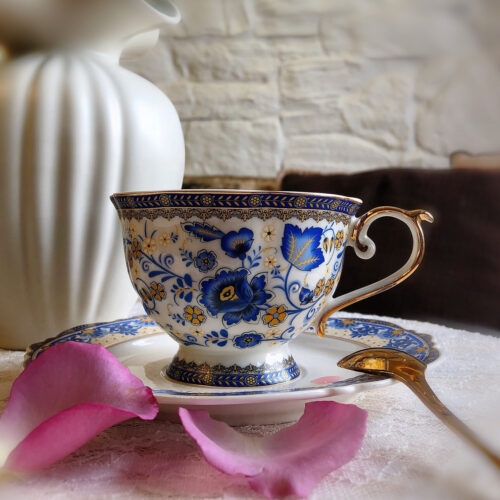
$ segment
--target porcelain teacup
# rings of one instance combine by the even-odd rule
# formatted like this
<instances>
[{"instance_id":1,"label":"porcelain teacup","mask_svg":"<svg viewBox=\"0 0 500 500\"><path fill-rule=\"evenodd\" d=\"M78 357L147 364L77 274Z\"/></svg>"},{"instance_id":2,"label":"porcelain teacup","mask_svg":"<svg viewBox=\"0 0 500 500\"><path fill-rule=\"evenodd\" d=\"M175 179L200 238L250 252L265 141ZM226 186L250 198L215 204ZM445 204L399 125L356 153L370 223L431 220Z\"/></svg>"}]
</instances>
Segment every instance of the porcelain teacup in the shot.
<instances>
[{"instance_id":1,"label":"porcelain teacup","mask_svg":"<svg viewBox=\"0 0 500 500\"><path fill-rule=\"evenodd\" d=\"M160 192L115 194L111 198L120 216L127 267L131 281L142 301L147 314L179 344L178 353L165 369L165 375L173 380L191 384L230 387L263 386L290 381L299 376L300 370L289 350L289 344L300 332L316 327L320 336L324 334L325 322L330 315L341 308L398 284L415 270L423 257L424 243L421 220L432 221L432 215L422 210L410 211L388 207L375 208L358 219L355 215L361 203L360 199L327 194L255 191L182 190ZM413 236L413 248L410 258L403 267L385 279L339 297L333 297L341 274L346 247L351 245L360 258L370 258L376 249L366 233L372 221L385 216L395 217L406 223Z\"/></svg>"}]
</instances>

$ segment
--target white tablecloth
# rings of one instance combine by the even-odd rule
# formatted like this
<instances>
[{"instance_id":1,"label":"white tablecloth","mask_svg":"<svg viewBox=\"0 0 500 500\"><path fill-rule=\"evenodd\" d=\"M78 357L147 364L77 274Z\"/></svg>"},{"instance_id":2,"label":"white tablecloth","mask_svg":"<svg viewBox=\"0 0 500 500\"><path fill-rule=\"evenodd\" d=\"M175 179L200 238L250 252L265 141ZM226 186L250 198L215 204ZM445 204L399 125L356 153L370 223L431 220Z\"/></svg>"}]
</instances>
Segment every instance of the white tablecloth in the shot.
<instances>
[{"instance_id":1,"label":"white tablecloth","mask_svg":"<svg viewBox=\"0 0 500 500\"><path fill-rule=\"evenodd\" d=\"M369 411L368 428L362 448L354 460L326 477L317 486L310 498L317 500L330 498L359 500L424 499L500 499L500 474L480 455L443 426L405 386L398 384L357 395L352 402ZM244 478L225 476L208 465L193 442L180 425L160 420L149 422L131 420L107 430L70 456L46 470L22 477L4 478L0 482L0 498L74 499L205 498L239 499L244 498L262 498L249 488ZM420 332L432 334L443 356L428 369L428 381L444 402L496 450L500 452L500 339L432 324L392 318L381 318ZM20 373L23 356L21 352L0 351L0 399L4 405L13 380ZM277 431L277 426L242 428L244 432L263 434Z\"/></svg>"}]
</instances>

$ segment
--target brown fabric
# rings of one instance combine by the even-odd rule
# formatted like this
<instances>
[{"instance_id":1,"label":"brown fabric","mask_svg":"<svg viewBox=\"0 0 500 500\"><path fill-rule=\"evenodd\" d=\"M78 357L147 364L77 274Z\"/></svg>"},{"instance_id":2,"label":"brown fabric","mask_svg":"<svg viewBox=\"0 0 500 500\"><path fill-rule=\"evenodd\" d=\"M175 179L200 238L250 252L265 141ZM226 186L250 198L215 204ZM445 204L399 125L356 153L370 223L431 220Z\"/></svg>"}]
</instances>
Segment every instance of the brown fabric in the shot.
<instances>
[{"instance_id":1,"label":"brown fabric","mask_svg":"<svg viewBox=\"0 0 500 500\"><path fill-rule=\"evenodd\" d=\"M437 321L447 324L500 329L500 172L479 170L426 170L401 168L373 171L351 175L331 175L288 173L283 177L281 190L333 193L361 198L364 202L357 216L378 205L391 205L406 209L428 209L435 217L434 224L423 223L427 246L423 262L414 275L397 287L351 306L351 311ZM385 218L372 225L369 235L376 243L377 251L372 259L365 261L357 258L352 250L347 253L343 272L337 294L349 291L374 281L396 270L408 257L411 247L411 238L405 225L395 220Z\"/></svg>"}]
</instances>

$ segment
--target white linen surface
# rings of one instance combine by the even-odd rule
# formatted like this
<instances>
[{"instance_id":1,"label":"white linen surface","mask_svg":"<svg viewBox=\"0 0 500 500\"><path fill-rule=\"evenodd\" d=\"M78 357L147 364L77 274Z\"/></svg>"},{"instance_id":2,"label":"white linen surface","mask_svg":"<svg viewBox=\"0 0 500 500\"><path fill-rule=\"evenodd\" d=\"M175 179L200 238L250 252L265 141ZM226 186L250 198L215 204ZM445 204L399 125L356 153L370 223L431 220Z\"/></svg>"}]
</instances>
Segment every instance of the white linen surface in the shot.
<instances>
[{"instance_id":1,"label":"white linen surface","mask_svg":"<svg viewBox=\"0 0 500 500\"><path fill-rule=\"evenodd\" d=\"M397 384L356 395L352 402L369 411L368 427L363 446L354 460L325 477L317 486L310 498L315 500L334 499L359 500L446 499L461 500L500 499L500 474L481 455L452 433L402 384ZM220 499L262 498L249 488L244 478L226 476L207 465L196 446L180 425L161 420L142 422L136 419L119 425L105 431L75 453L44 471L21 477L5 478L0 483L0 499L30 498L45 499L120 499L207 498ZM418 332L431 334L441 352L441 359L429 366L427 377L431 386L446 405L477 432L490 446L500 453L500 339L428 323L379 316ZM13 379L22 371L23 352L0 351L0 401L5 405ZM254 426L240 429L244 432L264 435L278 430L281 426ZM342 316L359 316L341 312Z\"/></svg>"}]
</instances>

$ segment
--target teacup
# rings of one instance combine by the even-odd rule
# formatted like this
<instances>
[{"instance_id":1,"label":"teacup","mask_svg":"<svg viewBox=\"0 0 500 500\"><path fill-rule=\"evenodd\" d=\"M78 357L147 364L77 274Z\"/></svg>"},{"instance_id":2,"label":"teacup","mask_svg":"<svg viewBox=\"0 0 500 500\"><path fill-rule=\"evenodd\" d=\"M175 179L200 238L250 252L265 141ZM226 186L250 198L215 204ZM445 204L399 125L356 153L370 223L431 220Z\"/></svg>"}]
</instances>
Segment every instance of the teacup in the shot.
<instances>
[{"instance_id":1,"label":"teacup","mask_svg":"<svg viewBox=\"0 0 500 500\"><path fill-rule=\"evenodd\" d=\"M413 272L423 258L424 244L421 220L432 221L432 215L422 210L408 212L398 208L382 207L372 210L358 219L355 215L361 203L359 199L335 195L284 192L206 190L182 190L160 192L115 194L111 198L120 215L128 273L148 315L180 345L177 354L165 370L165 375L173 380L191 384L230 387L263 386L290 381L299 376L300 370L289 350L289 343L302 332L313 327L323 336L327 318L341 308L398 284ZM360 258L370 258L376 249L366 233L371 223L382 216L394 217L406 222L413 236L413 249L407 264L387 278L339 297L334 296L341 273L346 247L351 245Z\"/></svg>"}]
</instances>

